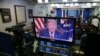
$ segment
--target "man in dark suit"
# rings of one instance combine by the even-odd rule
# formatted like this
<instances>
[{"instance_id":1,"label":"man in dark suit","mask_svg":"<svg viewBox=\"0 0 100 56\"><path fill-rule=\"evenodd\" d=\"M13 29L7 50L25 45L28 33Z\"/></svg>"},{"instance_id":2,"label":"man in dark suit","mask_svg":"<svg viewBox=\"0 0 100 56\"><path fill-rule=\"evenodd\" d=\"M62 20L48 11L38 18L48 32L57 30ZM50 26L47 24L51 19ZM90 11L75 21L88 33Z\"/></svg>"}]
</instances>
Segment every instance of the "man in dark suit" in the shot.
<instances>
[{"instance_id":1,"label":"man in dark suit","mask_svg":"<svg viewBox=\"0 0 100 56\"><path fill-rule=\"evenodd\" d=\"M57 39L55 40L59 39L58 40L62 37L62 33L61 32L57 30L57 21L53 19L48 19L47 22L47 28L40 30L39 35L40 37L50 39L50 40L54 40Z\"/></svg>"}]
</instances>

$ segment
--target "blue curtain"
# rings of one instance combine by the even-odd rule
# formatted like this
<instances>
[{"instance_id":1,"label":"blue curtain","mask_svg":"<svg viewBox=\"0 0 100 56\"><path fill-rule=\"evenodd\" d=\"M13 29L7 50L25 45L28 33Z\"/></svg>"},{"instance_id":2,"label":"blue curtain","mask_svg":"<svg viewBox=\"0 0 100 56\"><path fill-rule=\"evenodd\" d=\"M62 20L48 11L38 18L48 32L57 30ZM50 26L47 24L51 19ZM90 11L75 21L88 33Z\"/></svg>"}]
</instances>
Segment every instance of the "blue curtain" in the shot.
<instances>
[{"instance_id":1,"label":"blue curtain","mask_svg":"<svg viewBox=\"0 0 100 56\"><path fill-rule=\"evenodd\" d=\"M62 17L62 9L60 8L56 8L56 16L58 17Z\"/></svg>"},{"instance_id":2,"label":"blue curtain","mask_svg":"<svg viewBox=\"0 0 100 56\"><path fill-rule=\"evenodd\" d=\"M90 18L90 10L91 9L88 8L84 9L83 14L83 20L86 21Z\"/></svg>"}]
</instances>

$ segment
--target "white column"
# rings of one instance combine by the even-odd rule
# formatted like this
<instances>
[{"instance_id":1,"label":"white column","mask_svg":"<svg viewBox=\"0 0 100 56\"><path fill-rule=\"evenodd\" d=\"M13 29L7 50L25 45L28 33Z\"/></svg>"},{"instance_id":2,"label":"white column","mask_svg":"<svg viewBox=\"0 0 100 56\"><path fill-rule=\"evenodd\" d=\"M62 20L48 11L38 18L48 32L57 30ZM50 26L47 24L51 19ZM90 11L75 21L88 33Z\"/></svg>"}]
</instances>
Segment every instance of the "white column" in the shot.
<instances>
[{"instance_id":1,"label":"white column","mask_svg":"<svg viewBox=\"0 0 100 56\"><path fill-rule=\"evenodd\" d=\"M62 8L61 7L62 12L62 16L63 18L63 13L64 13Z\"/></svg>"},{"instance_id":2,"label":"white column","mask_svg":"<svg viewBox=\"0 0 100 56\"><path fill-rule=\"evenodd\" d=\"M84 9L80 9L82 10L82 15L81 16L82 20L81 23L83 23L83 15Z\"/></svg>"}]
</instances>

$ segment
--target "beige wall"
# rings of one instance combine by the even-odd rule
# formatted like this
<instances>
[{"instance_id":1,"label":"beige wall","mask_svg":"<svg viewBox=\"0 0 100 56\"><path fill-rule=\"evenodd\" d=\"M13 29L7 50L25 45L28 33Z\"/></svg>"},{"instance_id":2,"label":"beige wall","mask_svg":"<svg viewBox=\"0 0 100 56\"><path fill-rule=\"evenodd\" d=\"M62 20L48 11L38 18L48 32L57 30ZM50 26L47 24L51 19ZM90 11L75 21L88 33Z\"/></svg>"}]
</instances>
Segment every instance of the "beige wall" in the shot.
<instances>
[{"instance_id":1,"label":"beige wall","mask_svg":"<svg viewBox=\"0 0 100 56\"><path fill-rule=\"evenodd\" d=\"M0 32L5 32L5 28L8 27L16 25L16 21L15 14L14 5L21 5L26 7L26 16L27 20L26 24L30 24L31 21L32 23L32 19L29 19L28 16L28 9L33 9L34 6L24 0L0 0L0 8L10 8L11 16L12 21L7 23L2 23L2 19L1 14L0 12Z\"/></svg>"}]
</instances>

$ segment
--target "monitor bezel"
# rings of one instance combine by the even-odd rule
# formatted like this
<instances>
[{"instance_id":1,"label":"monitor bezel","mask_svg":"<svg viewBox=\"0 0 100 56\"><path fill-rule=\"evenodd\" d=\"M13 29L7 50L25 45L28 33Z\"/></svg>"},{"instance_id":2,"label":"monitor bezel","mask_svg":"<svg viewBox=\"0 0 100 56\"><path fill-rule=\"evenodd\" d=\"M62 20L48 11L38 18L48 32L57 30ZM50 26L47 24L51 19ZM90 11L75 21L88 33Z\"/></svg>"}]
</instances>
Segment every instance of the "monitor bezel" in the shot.
<instances>
[{"instance_id":1,"label":"monitor bezel","mask_svg":"<svg viewBox=\"0 0 100 56\"><path fill-rule=\"evenodd\" d=\"M70 44L68 45L72 44L70 45L74 44L75 34L75 28L76 18L72 18L62 17L46 17L36 16L31 17L33 18L34 28L33 29L35 32L34 32L36 39L41 40L47 41L47 39L38 37L36 35L35 24L35 23L34 19L38 18L42 18L55 19L60 19L58 18L63 19L70 19L74 21L74 27L73 34L73 38L72 42L66 41L55 40L56 42ZM49 41L49 40L48 39L48 41Z\"/></svg>"}]
</instances>

